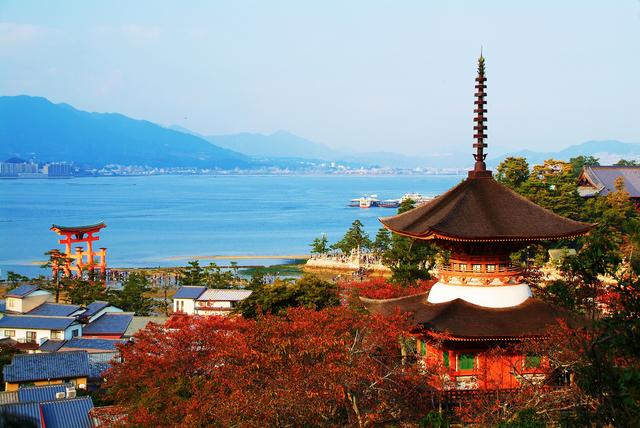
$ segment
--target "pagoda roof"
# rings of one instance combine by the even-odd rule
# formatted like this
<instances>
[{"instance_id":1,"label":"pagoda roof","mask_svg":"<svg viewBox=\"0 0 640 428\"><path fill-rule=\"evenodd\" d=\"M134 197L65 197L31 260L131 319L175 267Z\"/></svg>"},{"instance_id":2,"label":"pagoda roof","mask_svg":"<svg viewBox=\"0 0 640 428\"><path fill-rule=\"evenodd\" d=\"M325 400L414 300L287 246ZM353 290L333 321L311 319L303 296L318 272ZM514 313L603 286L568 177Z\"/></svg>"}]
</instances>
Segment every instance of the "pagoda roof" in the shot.
<instances>
[{"instance_id":1,"label":"pagoda roof","mask_svg":"<svg viewBox=\"0 0 640 428\"><path fill-rule=\"evenodd\" d=\"M87 232L92 230L99 229L106 227L103 220L101 222L94 224L90 225L78 226L64 226L53 224L50 230L58 232L62 231L73 232Z\"/></svg>"},{"instance_id":2,"label":"pagoda roof","mask_svg":"<svg viewBox=\"0 0 640 428\"><path fill-rule=\"evenodd\" d=\"M469 178L437 198L414 209L398 215L378 218L385 227L395 233L421 239L431 239L438 238L447 240L470 241L530 241L568 238L586 234L595 224L578 222L555 214L537 205L489 177L490 178Z\"/></svg>"},{"instance_id":3,"label":"pagoda roof","mask_svg":"<svg viewBox=\"0 0 640 428\"><path fill-rule=\"evenodd\" d=\"M559 319L565 320L572 328L577 325L578 315L572 313L531 297L519 305L505 308L492 308L475 305L460 299L439 303L428 303L428 292L392 299L379 300L364 298L360 298L364 305L373 314L391 315L396 314L399 309L401 313L412 313L414 323L430 331L450 334L452 339L483 340L494 338L513 339L542 336L548 333L550 329L559 325Z\"/></svg>"}]
</instances>

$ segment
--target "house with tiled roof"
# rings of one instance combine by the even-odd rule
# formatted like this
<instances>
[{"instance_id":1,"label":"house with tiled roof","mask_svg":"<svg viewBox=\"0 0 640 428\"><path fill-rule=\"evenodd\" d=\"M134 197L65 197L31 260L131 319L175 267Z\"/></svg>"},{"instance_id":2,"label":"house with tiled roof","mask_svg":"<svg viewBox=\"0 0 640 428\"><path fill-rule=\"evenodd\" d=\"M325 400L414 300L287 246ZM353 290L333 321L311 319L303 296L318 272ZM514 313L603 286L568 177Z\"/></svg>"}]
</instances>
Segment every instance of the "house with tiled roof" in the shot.
<instances>
[{"instance_id":1,"label":"house with tiled roof","mask_svg":"<svg viewBox=\"0 0 640 428\"><path fill-rule=\"evenodd\" d=\"M132 337L136 333L141 330L146 329L147 325L152 322L158 324L165 324L168 319L167 317L159 317L145 316L147 317L139 316L134 316L128 326L122 337L124 339L128 339Z\"/></svg>"},{"instance_id":2,"label":"house with tiled roof","mask_svg":"<svg viewBox=\"0 0 640 428\"><path fill-rule=\"evenodd\" d=\"M205 287L197 287L189 286L180 288L173 297L174 301L174 312L190 315L224 315L229 313L238 303L251 295L253 291L247 290L225 289L208 289Z\"/></svg>"},{"instance_id":3,"label":"house with tiled roof","mask_svg":"<svg viewBox=\"0 0 640 428\"><path fill-rule=\"evenodd\" d=\"M4 366L5 391L17 390L20 386L33 385L44 385L67 382L72 383L75 387L85 389L90 372L89 360L86 351L74 351L70 352L60 352L25 354L18 354L13 357L12 363Z\"/></svg>"},{"instance_id":4,"label":"house with tiled roof","mask_svg":"<svg viewBox=\"0 0 640 428\"><path fill-rule=\"evenodd\" d=\"M607 196L610 192L615 192L615 181L621 177L624 181L625 189L629 193L629 197L634 203L637 209L640 207L640 166L584 166L578 178L578 192L581 196L586 198L598 195L603 196Z\"/></svg>"},{"instance_id":5,"label":"house with tiled roof","mask_svg":"<svg viewBox=\"0 0 640 428\"><path fill-rule=\"evenodd\" d=\"M46 428L88 428L96 426L90 413L94 406L90 397L79 397L69 398L66 396L67 392L62 392L65 398L56 398L55 396L46 400L19 401L0 404L0 421L8 424L12 422L15 426ZM6 418L3 422L1 418Z\"/></svg>"},{"instance_id":6,"label":"house with tiled roof","mask_svg":"<svg viewBox=\"0 0 640 428\"><path fill-rule=\"evenodd\" d=\"M84 337L75 337L65 342L59 349L60 352L67 352L71 351L84 350L90 353L117 352L116 345L126 343L128 339L108 339Z\"/></svg>"},{"instance_id":7,"label":"house with tiled roof","mask_svg":"<svg viewBox=\"0 0 640 428\"><path fill-rule=\"evenodd\" d=\"M84 325L82 335L84 337L89 337L109 339L118 339L122 338L134 316L134 313L128 312L112 313L106 313L102 315L97 319L92 321L88 324Z\"/></svg>"},{"instance_id":8,"label":"house with tiled roof","mask_svg":"<svg viewBox=\"0 0 640 428\"><path fill-rule=\"evenodd\" d=\"M173 307L174 312L179 312L187 314L191 314L195 313L195 303L196 299L205 292L208 288L201 286L183 286L174 294L173 298L174 308Z\"/></svg>"},{"instance_id":9,"label":"house with tiled roof","mask_svg":"<svg viewBox=\"0 0 640 428\"><path fill-rule=\"evenodd\" d=\"M5 311L11 313L25 313L32 310L46 302L54 302L54 297L53 293L33 285L22 285L4 294L5 299Z\"/></svg>"},{"instance_id":10,"label":"house with tiled roof","mask_svg":"<svg viewBox=\"0 0 640 428\"><path fill-rule=\"evenodd\" d=\"M82 328L81 324L75 317L55 316L8 315L5 315L0 321L0 334L14 340L19 344L24 344L23 348L27 349L36 349L47 340L67 340L82 335Z\"/></svg>"}]
</instances>

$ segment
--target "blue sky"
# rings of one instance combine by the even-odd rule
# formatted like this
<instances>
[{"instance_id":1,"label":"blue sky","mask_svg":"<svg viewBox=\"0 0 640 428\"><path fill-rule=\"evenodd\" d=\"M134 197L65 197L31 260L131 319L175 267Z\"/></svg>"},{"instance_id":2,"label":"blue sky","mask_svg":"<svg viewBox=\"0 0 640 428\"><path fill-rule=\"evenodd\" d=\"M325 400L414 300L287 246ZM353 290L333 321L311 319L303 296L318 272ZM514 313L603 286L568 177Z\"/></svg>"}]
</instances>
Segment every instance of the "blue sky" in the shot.
<instances>
[{"instance_id":1,"label":"blue sky","mask_svg":"<svg viewBox=\"0 0 640 428\"><path fill-rule=\"evenodd\" d=\"M473 144L473 86L481 45L487 62L489 157L492 145L515 150L556 151L585 141L614 139L626 142L640 142L640 0L594 1L324 1L318 2L296 1L22 1L0 0L0 95L36 95L86 111L115 112L165 125L179 125L208 136L243 132L269 134L282 129L331 147L350 147L363 151L427 154Z\"/></svg>"}]
</instances>

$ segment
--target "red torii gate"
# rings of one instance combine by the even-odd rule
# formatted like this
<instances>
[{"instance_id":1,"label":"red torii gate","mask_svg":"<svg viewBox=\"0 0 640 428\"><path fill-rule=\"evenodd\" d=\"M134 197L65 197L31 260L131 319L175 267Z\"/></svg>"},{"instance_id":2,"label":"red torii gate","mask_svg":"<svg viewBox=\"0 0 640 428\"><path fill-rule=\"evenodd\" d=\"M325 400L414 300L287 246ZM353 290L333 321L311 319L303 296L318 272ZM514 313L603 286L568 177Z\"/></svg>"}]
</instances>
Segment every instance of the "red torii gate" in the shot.
<instances>
[{"instance_id":1,"label":"red torii gate","mask_svg":"<svg viewBox=\"0 0 640 428\"><path fill-rule=\"evenodd\" d=\"M106 248L99 248L100 251L94 252L92 248L92 243L99 240L99 236L93 236L106 226L103 222L91 225L68 227L53 224L51 230L56 232L60 235L64 235L66 239L60 239L59 244L65 244L65 250L64 254L60 254L60 250L54 249L51 253L57 253L67 259L63 265L59 266L54 257L53 267L54 275L59 270L63 270L66 275L71 275L72 272L81 276L83 266L93 270L99 269L102 275L106 275ZM83 246L75 246L75 252L72 253L71 244L86 243L88 248L85 251Z\"/></svg>"}]
</instances>

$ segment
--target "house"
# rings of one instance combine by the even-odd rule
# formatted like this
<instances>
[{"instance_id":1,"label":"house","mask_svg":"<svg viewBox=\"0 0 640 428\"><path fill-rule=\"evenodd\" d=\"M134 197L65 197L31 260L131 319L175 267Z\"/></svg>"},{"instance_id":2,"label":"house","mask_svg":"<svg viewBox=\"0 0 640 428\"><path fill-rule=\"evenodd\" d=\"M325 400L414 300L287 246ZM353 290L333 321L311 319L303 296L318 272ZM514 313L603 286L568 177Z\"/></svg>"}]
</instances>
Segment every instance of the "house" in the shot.
<instances>
[{"instance_id":1,"label":"house","mask_svg":"<svg viewBox=\"0 0 640 428\"><path fill-rule=\"evenodd\" d=\"M583 198L594 197L595 195L606 196L610 193L615 191L615 181L619 178L623 178L626 190L637 209L640 208L640 166L584 166L578 178L578 192Z\"/></svg>"},{"instance_id":2,"label":"house","mask_svg":"<svg viewBox=\"0 0 640 428\"><path fill-rule=\"evenodd\" d=\"M8 419L3 422L7 423L12 419L16 426L32 426L46 428L83 428L96 426L89 413L93 408L93 403L90 397L76 397L76 391L72 384L68 383L61 384L40 386L22 387L14 391L0 392L0 414Z\"/></svg>"},{"instance_id":3,"label":"house","mask_svg":"<svg viewBox=\"0 0 640 428\"><path fill-rule=\"evenodd\" d=\"M8 315L5 315L0 321L0 333L5 337L10 338L18 342L18 347L25 349L36 349L47 340L67 340L82 335L82 325L75 317L55 316Z\"/></svg>"},{"instance_id":4,"label":"house","mask_svg":"<svg viewBox=\"0 0 640 428\"><path fill-rule=\"evenodd\" d=\"M69 352L60 352L25 354L18 354L14 356L11 364L4 367L5 391L17 390L20 386L35 385L48 385L66 382L71 383L77 388L85 389L91 372L86 351L73 351Z\"/></svg>"},{"instance_id":5,"label":"house","mask_svg":"<svg viewBox=\"0 0 640 428\"><path fill-rule=\"evenodd\" d=\"M117 350L116 345L126 343L128 339L106 339L98 338L76 337L66 341L58 348L58 352L81 351L83 350L90 354L93 353L116 352Z\"/></svg>"},{"instance_id":6,"label":"house","mask_svg":"<svg viewBox=\"0 0 640 428\"><path fill-rule=\"evenodd\" d=\"M140 316L139 316L134 316L128 326L122 337L124 339L128 339L132 337L139 331L146 329L147 325L152 322L158 324L165 324L168 319L167 317Z\"/></svg>"},{"instance_id":7,"label":"house","mask_svg":"<svg viewBox=\"0 0 640 428\"><path fill-rule=\"evenodd\" d=\"M253 291L247 290L225 289L208 289L204 287L185 286L180 288L173 297L174 301L174 312L179 312L191 315L224 315L229 313L238 303L251 295Z\"/></svg>"},{"instance_id":8,"label":"house","mask_svg":"<svg viewBox=\"0 0 640 428\"><path fill-rule=\"evenodd\" d=\"M5 300L5 311L9 313L25 313L30 311L46 302L54 302L54 297L53 293L33 285L22 285L4 294Z\"/></svg>"},{"instance_id":9,"label":"house","mask_svg":"<svg viewBox=\"0 0 640 428\"><path fill-rule=\"evenodd\" d=\"M82 335L84 337L90 337L106 339L118 339L122 338L134 316L134 313L128 312L106 312L98 318L83 326Z\"/></svg>"},{"instance_id":10,"label":"house","mask_svg":"<svg viewBox=\"0 0 640 428\"><path fill-rule=\"evenodd\" d=\"M174 308L173 307L174 312L179 312L187 314L195 314L195 302L207 289L206 287L198 286L183 286L174 294L173 298Z\"/></svg>"}]
</instances>

